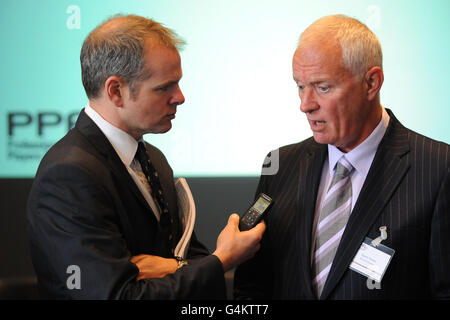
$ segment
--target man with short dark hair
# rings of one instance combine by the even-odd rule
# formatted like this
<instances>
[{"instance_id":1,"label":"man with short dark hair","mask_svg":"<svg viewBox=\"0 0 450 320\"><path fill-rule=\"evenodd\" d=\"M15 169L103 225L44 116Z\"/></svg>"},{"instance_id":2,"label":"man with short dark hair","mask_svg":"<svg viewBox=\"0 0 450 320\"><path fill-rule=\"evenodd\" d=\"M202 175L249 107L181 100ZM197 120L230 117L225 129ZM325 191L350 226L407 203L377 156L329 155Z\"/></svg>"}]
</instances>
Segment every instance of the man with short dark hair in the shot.
<instances>
[{"instance_id":1,"label":"man with short dark hair","mask_svg":"<svg viewBox=\"0 0 450 320\"><path fill-rule=\"evenodd\" d=\"M222 299L226 297L224 273L250 257L257 251L265 226L262 222L251 231L238 232L239 216L233 214L218 238L216 251L211 256L193 233L186 261L176 257L174 250L182 234L182 229L172 171L163 154L155 147L143 141L142 136L147 133L164 133L171 129L177 109L185 100L179 86L182 73L179 51L182 42L173 32L155 21L134 15L114 17L102 24L88 35L81 51L82 80L90 103L81 111L75 127L49 150L42 160L37 172L29 198L28 207L29 233L32 258L41 291L45 297L61 299ZM78 271L79 285L73 286L68 284L71 269Z\"/></svg>"}]
</instances>

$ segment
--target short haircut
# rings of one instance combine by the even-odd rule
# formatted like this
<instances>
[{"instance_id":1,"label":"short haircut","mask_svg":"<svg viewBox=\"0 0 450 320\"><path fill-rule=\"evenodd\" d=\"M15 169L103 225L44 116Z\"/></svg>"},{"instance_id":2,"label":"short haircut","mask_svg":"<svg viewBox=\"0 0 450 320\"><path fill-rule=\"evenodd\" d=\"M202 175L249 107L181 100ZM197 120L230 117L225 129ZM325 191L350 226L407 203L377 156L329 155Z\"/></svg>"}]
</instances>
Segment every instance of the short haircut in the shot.
<instances>
[{"instance_id":1,"label":"short haircut","mask_svg":"<svg viewBox=\"0 0 450 320\"><path fill-rule=\"evenodd\" d=\"M134 15L116 15L104 22L97 27L88 35L83 44L81 51L80 57L82 76L82 81L88 98L97 98L100 94L103 86L108 77L115 75L123 79L130 87L132 96L135 94L137 85L143 80L147 79L151 76L150 71L146 67L143 62L146 40L154 41L159 44L175 50L181 50L185 43L182 39L178 37L174 31L153 20Z\"/></svg>"},{"instance_id":2,"label":"short haircut","mask_svg":"<svg viewBox=\"0 0 450 320\"><path fill-rule=\"evenodd\" d=\"M302 34L299 41L299 47L305 41L334 41L341 46L342 54L342 60L343 64L355 77L362 76L371 68L375 66L382 68L382 52L381 45L377 37L367 26L356 19L343 15L331 15L319 19L309 26Z\"/></svg>"}]
</instances>

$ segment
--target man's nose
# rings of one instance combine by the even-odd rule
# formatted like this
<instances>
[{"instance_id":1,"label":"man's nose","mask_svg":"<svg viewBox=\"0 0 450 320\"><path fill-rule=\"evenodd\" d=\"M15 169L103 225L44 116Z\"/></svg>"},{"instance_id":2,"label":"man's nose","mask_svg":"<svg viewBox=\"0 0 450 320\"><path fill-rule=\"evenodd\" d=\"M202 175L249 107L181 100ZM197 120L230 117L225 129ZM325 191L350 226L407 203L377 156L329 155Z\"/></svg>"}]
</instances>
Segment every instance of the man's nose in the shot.
<instances>
[{"instance_id":1,"label":"man's nose","mask_svg":"<svg viewBox=\"0 0 450 320\"><path fill-rule=\"evenodd\" d=\"M318 104L315 97L313 90L309 88L304 88L302 93L300 93L300 99L301 101L300 106L300 110L305 113L309 113L317 109L318 109Z\"/></svg>"},{"instance_id":2,"label":"man's nose","mask_svg":"<svg viewBox=\"0 0 450 320\"><path fill-rule=\"evenodd\" d=\"M182 92L180 87L178 85L177 88L176 92L172 98L171 104L181 105L182 104L185 102L185 98Z\"/></svg>"}]
</instances>

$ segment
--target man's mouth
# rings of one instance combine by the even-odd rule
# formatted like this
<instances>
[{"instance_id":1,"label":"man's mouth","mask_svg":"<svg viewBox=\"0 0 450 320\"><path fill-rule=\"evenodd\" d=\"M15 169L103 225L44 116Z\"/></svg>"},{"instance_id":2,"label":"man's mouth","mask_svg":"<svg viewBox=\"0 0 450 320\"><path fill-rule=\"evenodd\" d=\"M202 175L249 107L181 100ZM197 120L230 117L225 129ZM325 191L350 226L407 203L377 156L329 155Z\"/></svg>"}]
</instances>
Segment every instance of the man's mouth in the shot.
<instances>
[{"instance_id":1,"label":"man's mouth","mask_svg":"<svg viewBox=\"0 0 450 320\"><path fill-rule=\"evenodd\" d=\"M312 126L320 126L325 124L326 122L327 121L319 120L309 120Z\"/></svg>"},{"instance_id":2,"label":"man's mouth","mask_svg":"<svg viewBox=\"0 0 450 320\"><path fill-rule=\"evenodd\" d=\"M320 120L309 120L310 126L312 131L320 131L324 129L326 124L326 121Z\"/></svg>"}]
</instances>

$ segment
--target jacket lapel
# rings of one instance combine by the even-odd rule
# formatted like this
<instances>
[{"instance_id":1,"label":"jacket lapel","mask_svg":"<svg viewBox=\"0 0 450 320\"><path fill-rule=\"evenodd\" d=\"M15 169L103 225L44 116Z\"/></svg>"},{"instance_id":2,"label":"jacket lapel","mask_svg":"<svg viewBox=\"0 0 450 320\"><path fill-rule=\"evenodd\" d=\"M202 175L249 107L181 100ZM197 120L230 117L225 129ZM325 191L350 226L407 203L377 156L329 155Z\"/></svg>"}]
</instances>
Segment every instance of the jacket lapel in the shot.
<instances>
[{"instance_id":1,"label":"jacket lapel","mask_svg":"<svg viewBox=\"0 0 450 320\"><path fill-rule=\"evenodd\" d=\"M75 126L88 140L101 155L105 160L105 164L109 166L113 172L121 182L127 184L132 192L138 199L149 211L154 218L153 212L124 165L111 144L94 122L87 116L83 109L80 113Z\"/></svg>"},{"instance_id":2,"label":"jacket lapel","mask_svg":"<svg viewBox=\"0 0 450 320\"><path fill-rule=\"evenodd\" d=\"M300 270L303 270L301 279L302 283L300 285L305 289L304 293L306 299L315 299L315 295L312 287L311 260L312 227L314 219L317 194L321 178L321 174L324 162L327 156L327 145L321 145L311 140L311 145L307 153L306 163L302 161L300 170L299 193L296 198L299 199L299 207L297 211L297 232L296 236L297 242L297 246L300 250L299 257Z\"/></svg>"},{"instance_id":3,"label":"jacket lapel","mask_svg":"<svg viewBox=\"0 0 450 320\"><path fill-rule=\"evenodd\" d=\"M340 243L338 249L322 294L320 298L325 299L330 295L349 266L365 237L373 226L373 224L378 217L410 167L403 155L409 152L408 135L407 129L403 127L388 109L391 119L386 133L379 146L374 159L359 196L348 222Z\"/></svg>"}]
</instances>

